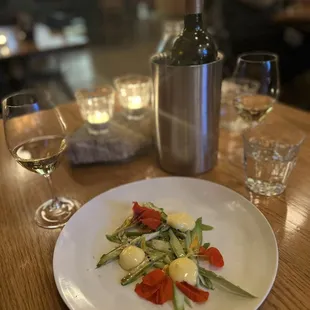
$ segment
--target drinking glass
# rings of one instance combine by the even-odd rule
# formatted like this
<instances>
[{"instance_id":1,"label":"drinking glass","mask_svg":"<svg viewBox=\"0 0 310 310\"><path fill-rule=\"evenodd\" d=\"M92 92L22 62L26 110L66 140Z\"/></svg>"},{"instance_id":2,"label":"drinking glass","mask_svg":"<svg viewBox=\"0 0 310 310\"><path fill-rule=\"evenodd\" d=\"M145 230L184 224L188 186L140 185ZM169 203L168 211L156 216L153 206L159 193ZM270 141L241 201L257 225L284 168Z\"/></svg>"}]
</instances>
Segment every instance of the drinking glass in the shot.
<instances>
[{"instance_id":1,"label":"drinking glass","mask_svg":"<svg viewBox=\"0 0 310 310\"><path fill-rule=\"evenodd\" d=\"M234 101L236 97L241 95L245 93L250 94L256 94L259 88L259 83L251 80L231 77L223 80L222 84L221 103L221 118L220 123L221 127L226 129L230 131L237 132L243 131L244 129L248 128L248 124L238 115L235 107L234 106Z\"/></svg>"},{"instance_id":2,"label":"drinking glass","mask_svg":"<svg viewBox=\"0 0 310 310\"><path fill-rule=\"evenodd\" d=\"M272 110L274 102L278 99L280 91L279 73L278 64L278 57L276 54L260 52L255 52L251 53L246 53L239 56L234 74L233 73L234 78L252 80L260 85L256 94L244 92L235 97L234 104L238 114L247 122L252 126L256 125L264 119L268 113Z\"/></svg>"},{"instance_id":3,"label":"drinking glass","mask_svg":"<svg viewBox=\"0 0 310 310\"><path fill-rule=\"evenodd\" d=\"M116 78L114 81L117 90L120 103L126 116L130 120L138 120L143 118L151 102L152 96L152 81L150 77L141 75L127 75Z\"/></svg>"},{"instance_id":4,"label":"drinking glass","mask_svg":"<svg viewBox=\"0 0 310 310\"><path fill-rule=\"evenodd\" d=\"M83 118L87 123L88 132L93 135L97 135L105 133L108 131L110 121L113 118L115 101L115 93L114 88L108 85L104 85L93 89L80 89L75 92L75 96L77 100L77 103L80 109L81 114Z\"/></svg>"},{"instance_id":5,"label":"drinking glass","mask_svg":"<svg viewBox=\"0 0 310 310\"><path fill-rule=\"evenodd\" d=\"M5 98L2 102L4 129L7 146L13 157L21 166L46 178L53 198L45 202L38 208L35 214L35 220L38 225L45 228L55 228L62 227L79 207L81 205L76 201L68 198L56 196L54 190L51 177L51 173L56 169L66 148L66 137L65 124L57 109L54 105L49 94L42 90L25 90L11 95Z\"/></svg>"},{"instance_id":6,"label":"drinking glass","mask_svg":"<svg viewBox=\"0 0 310 310\"><path fill-rule=\"evenodd\" d=\"M280 195L285 189L287 185L289 177L296 163L299 150L302 143L305 137L304 133L287 123L282 122L274 124L266 124L262 123L255 127L248 130L243 134L244 148L244 165L246 177L246 186L254 193L266 196Z\"/></svg>"}]
</instances>

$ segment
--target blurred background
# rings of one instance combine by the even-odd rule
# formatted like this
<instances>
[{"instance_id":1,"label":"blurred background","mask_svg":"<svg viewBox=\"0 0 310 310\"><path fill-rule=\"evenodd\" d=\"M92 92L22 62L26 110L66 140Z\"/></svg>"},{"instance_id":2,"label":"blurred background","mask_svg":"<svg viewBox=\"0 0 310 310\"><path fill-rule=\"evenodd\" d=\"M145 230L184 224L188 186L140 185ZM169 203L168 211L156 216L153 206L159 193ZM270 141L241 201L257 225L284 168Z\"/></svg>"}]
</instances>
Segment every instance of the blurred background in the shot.
<instances>
[{"instance_id":1,"label":"blurred background","mask_svg":"<svg viewBox=\"0 0 310 310\"><path fill-rule=\"evenodd\" d=\"M1 0L0 25L0 93L1 97L26 87L43 86L53 92L58 103L72 102L74 91L79 88L96 86L111 82L115 76L130 73L150 74L149 58L152 54L169 48L169 41L181 29L184 10L184 0L178 0ZM256 50L276 52L280 57L280 69L282 89L281 101L299 108L310 110L310 1L282 0L205 0L205 19L208 30L214 37L220 49L225 55L224 77L231 76L237 55L243 52Z\"/></svg>"}]
</instances>

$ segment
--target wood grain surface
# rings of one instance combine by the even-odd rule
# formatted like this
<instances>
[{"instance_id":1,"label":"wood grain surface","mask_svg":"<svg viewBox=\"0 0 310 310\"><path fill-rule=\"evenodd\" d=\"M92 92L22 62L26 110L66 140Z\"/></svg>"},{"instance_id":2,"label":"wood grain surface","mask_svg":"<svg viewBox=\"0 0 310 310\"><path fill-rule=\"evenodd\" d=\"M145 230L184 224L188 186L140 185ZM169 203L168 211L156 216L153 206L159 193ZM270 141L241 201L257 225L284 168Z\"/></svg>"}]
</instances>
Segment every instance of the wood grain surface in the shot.
<instances>
[{"instance_id":1,"label":"wood grain surface","mask_svg":"<svg viewBox=\"0 0 310 310\"><path fill-rule=\"evenodd\" d=\"M1 122L0 127L0 174L1 178L0 197L0 230L1 234L0 251L0 310L50 310L67 309L57 291L53 276L52 263L53 250L60 230L45 230L36 226L33 219L36 208L44 201L50 198L49 189L44 178L30 172L18 165L8 152ZM243 195L253 202L263 213L271 224L278 242L280 258L277 280L270 294L260 309L267 310L275 309L286 310L310 309L310 176L309 172L310 162L310 142L308 137L302 147L298 163L291 177L286 193L276 198L266 198L250 194L244 186L244 176L242 162L242 145L240 137L221 131L219 159L216 169L198 177L221 184ZM117 186L138 180L167 175L158 166L155 155L152 151L147 155L136 159L132 162L120 165L71 167L65 159L52 177L58 194L75 198L84 203L99 194ZM284 119L294 124L307 133L310 133L310 114L278 104L270 115L268 120ZM75 103L61 106L61 112L70 132L78 128L82 123Z\"/></svg>"}]
</instances>

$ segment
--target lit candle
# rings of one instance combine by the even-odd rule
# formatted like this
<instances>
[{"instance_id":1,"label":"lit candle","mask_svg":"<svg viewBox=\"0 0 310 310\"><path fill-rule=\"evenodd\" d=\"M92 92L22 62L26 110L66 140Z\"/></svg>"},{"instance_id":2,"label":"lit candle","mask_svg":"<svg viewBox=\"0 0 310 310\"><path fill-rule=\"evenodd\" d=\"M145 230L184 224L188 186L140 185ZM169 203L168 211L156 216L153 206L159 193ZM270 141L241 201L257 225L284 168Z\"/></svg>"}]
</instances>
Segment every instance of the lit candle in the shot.
<instances>
[{"instance_id":1,"label":"lit candle","mask_svg":"<svg viewBox=\"0 0 310 310\"><path fill-rule=\"evenodd\" d=\"M128 99L128 109L135 110L143 108L143 103L141 97L142 96L129 96Z\"/></svg>"},{"instance_id":2,"label":"lit candle","mask_svg":"<svg viewBox=\"0 0 310 310\"><path fill-rule=\"evenodd\" d=\"M97 111L93 113L88 115L87 119L88 123L93 124L103 124L107 123L110 119L110 115L106 112L101 112Z\"/></svg>"},{"instance_id":3,"label":"lit candle","mask_svg":"<svg viewBox=\"0 0 310 310\"><path fill-rule=\"evenodd\" d=\"M115 85L119 95L120 104L124 109L123 111L126 117L130 120L138 120L144 117L144 115L147 111L147 108L150 102L151 96L151 78L147 76L135 75L125 75L114 80Z\"/></svg>"},{"instance_id":4,"label":"lit candle","mask_svg":"<svg viewBox=\"0 0 310 310\"><path fill-rule=\"evenodd\" d=\"M7 43L7 39L5 35L1 34L0 35L0 45L5 45Z\"/></svg>"}]
</instances>

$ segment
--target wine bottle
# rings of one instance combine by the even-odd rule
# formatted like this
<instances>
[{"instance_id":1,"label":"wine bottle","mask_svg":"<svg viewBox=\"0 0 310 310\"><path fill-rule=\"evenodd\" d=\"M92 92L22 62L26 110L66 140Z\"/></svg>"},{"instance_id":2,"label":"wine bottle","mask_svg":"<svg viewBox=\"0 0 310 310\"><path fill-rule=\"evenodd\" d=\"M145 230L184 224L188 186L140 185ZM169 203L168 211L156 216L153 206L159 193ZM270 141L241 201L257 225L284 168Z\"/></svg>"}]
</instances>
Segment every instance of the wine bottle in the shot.
<instances>
[{"instance_id":1,"label":"wine bottle","mask_svg":"<svg viewBox=\"0 0 310 310\"><path fill-rule=\"evenodd\" d=\"M209 63L215 61L217 58L217 48L214 41L208 32L204 30L203 23L203 16L202 16L204 0L186 0L186 14L184 18L184 28L182 33L175 42L172 48L171 53L172 60L171 65L183 66L198 65Z\"/></svg>"}]
</instances>

